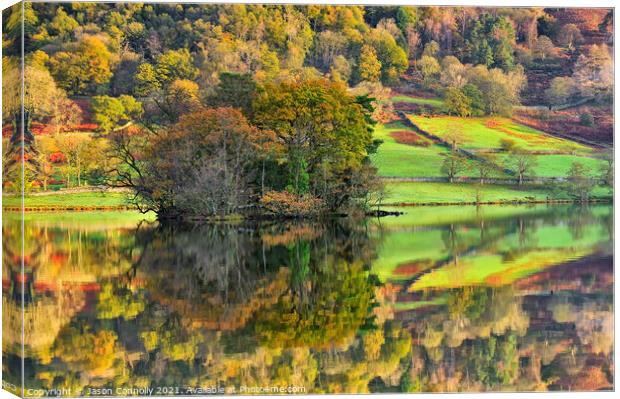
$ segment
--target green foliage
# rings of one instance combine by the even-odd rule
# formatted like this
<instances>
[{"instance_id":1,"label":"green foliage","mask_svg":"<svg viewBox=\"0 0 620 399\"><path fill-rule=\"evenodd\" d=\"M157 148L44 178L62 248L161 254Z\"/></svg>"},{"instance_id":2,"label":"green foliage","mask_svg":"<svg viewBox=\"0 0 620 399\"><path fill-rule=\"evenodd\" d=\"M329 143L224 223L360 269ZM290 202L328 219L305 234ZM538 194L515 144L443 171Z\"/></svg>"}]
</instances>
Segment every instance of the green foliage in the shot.
<instances>
[{"instance_id":1,"label":"green foliage","mask_svg":"<svg viewBox=\"0 0 620 399\"><path fill-rule=\"evenodd\" d=\"M107 133L139 117L142 113L142 107L141 103L131 96L123 95L117 98L106 96L99 96L93 97L92 105L93 119L98 124L101 131Z\"/></svg>"},{"instance_id":2,"label":"green foliage","mask_svg":"<svg viewBox=\"0 0 620 399\"><path fill-rule=\"evenodd\" d=\"M141 96L146 96L151 92L159 89L161 85L154 67L150 64L142 64L137 67L135 78L136 84L135 91L136 95Z\"/></svg>"},{"instance_id":3,"label":"green foliage","mask_svg":"<svg viewBox=\"0 0 620 399\"><path fill-rule=\"evenodd\" d=\"M419 17L418 14L418 10L416 7L408 6L401 6L397 8L396 15L396 22L400 29L404 31L407 27L414 27L417 25Z\"/></svg>"},{"instance_id":4,"label":"green foliage","mask_svg":"<svg viewBox=\"0 0 620 399\"><path fill-rule=\"evenodd\" d=\"M59 86L66 90L69 94L94 94L99 92L109 81L112 76L112 54L102 40L95 36L84 36L77 44L76 50L71 52L65 51L58 52L51 57L49 63L51 72Z\"/></svg>"},{"instance_id":5,"label":"green foliage","mask_svg":"<svg viewBox=\"0 0 620 399\"><path fill-rule=\"evenodd\" d=\"M372 47L367 45L363 45L361 49L360 56L358 64L358 69L359 79L362 81L367 81L374 82L378 81L381 75L381 62L378 60L376 50Z\"/></svg>"},{"instance_id":6,"label":"green foliage","mask_svg":"<svg viewBox=\"0 0 620 399\"><path fill-rule=\"evenodd\" d=\"M176 80L194 80L198 74L198 70L193 64L193 57L187 49L181 49L177 50L169 50L156 57L154 65L148 64L141 64L138 68L135 76L136 82L136 94L140 96L146 96L160 88L165 88L171 84Z\"/></svg>"},{"instance_id":7,"label":"green foliage","mask_svg":"<svg viewBox=\"0 0 620 399\"><path fill-rule=\"evenodd\" d=\"M381 65L382 82L389 85L393 85L397 83L401 74L405 71L408 66L408 60L405 51L397 44L395 39L387 30L379 29L374 29L371 33L368 39L368 44L374 48L377 54L377 57Z\"/></svg>"},{"instance_id":8,"label":"green foliage","mask_svg":"<svg viewBox=\"0 0 620 399\"><path fill-rule=\"evenodd\" d=\"M466 84L462 89L463 94L465 95L469 102L470 108L470 112L471 116L480 116L484 115L485 111L485 105L482 93L475 85L471 84Z\"/></svg>"},{"instance_id":9,"label":"green foliage","mask_svg":"<svg viewBox=\"0 0 620 399\"><path fill-rule=\"evenodd\" d=\"M59 7L56 12L56 14L52 20L49 25L49 29L50 33L59 36L60 39L66 40L70 38L74 31L78 28L79 24L76 20L67 14L62 7Z\"/></svg>"},{"instance_id":10,"label":"green foliage","mask_svg":"<svg viewBox=\"0 0 620 399\"><path fill-rule=\"evenodd\" d=\"M436 58L429 55L423 55L421 59L418 62L418 67L422 75L424 80L424 84L429 87L436 81L439 76L441 69L440 65Z\"/></svg>"},{"instance_id":11,"label":"green foliage","mask_svg":"<svg viewBox=\"0 0 620 399\"><path fill-rule=\"evenodd\" d=\"M213 105L220 106L229 106L235 108L241 109L247 117L251 117L252 103L256 96L257 90L257 86L252 76L247 74L221 73L220 80L210 101Z\"/></svg>"},{"instance_id":12,"label":"green foliage","mask_svg":"<svg viewBox=\"0 0 620 399\"><path fill-rule=\"evenodd\" d=\"M301 152L293 150L289 155L288 166L288 183L285 189L298 197L300 197L308 193L310 189L310 176L308 172L308 165Z\"/></svg>"},{"instance_id":13,"label":"green foliage","mask_svg":"<svg viewBox=\"0 0 620 399\"><path fill-rule=\"evenodd\" d=\"M467 39L467 43L470 53L471 61L475 64L480 64L490 67L497 67L508 71L514 67L513 48L515 40L515 33L511 23L503 16L493 16L487 13L483 13L478 19L470 31Z\"/></svg>"},{"instance_id":14,"label":"green foliage","mask_svg":"<svg viewBox=\"0 0 620 399\"><path fill-rule=\"evenodd\" d=\"M445 106L447 110L449 115L453 114L464 117L472 115L472 110L471 101L469 97L461 90L455 87L451 87L446 90L445 99Z\"/></svg>"},{"instance_id":15,"label":"green foliage","mask_svg":"<svg viewBox=\"0 0 620 399\"><path fill-rule=\"evenodd\" d=\"M273 130L286 147L287 161L292 177L292 187L294 192L302 194L305 190L305 173L310 173L310 191L316 196L325 200L330 208L336 209L351 199L353 187L342 186L355 171L361 169L368 155L367 150L372 144L372 112L367 101L349 95L342 84L323 80L313 80L297 83L268 84L261 92L254 103L254 121L262 129ZM327 187L328 182L336 185L339 189Z\"/></svg>"}]
</instances>

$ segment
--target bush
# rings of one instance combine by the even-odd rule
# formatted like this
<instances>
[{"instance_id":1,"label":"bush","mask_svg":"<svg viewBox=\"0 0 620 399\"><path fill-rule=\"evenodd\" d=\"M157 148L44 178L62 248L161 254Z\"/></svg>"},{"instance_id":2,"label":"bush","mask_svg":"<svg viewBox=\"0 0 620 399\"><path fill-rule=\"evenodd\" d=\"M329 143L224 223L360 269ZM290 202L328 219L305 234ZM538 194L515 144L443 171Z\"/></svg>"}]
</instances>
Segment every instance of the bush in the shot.
<instances>
[{"instance_id":1,"label":"bush","mask_svg":"<svg viewBox=\"0 0 620 399\"><path fill-rule=\"evenodd\" d=\"M586 126L589 127L593 126L594 122L592 115L588 113L581 113L579 119L580 119L580 123L582 126Z\"/></svg>"},{"instance_id":2,"label":"bush","mask_svg":"<svg viewBox=\"0 0 620 399\"><path fill-rule=\"evenodd\" d=\"M500 140L500 147L503 151L507 152L510 152L514 150L516 146L516 142L513 140L505 138L504 138Z\"/></svg>"},{"instance_id":3,"label":"bush","mask_svg":"<svg viewBox=\"0 0 620 399\"><path fill-rule=\"evenodd\" d=\"M324 211L325 207L323 200L309 196L299 197L287 191L269 191L262 196L259 202L261 209L267 214L290 217L303 217L316 215Z\"/></svg>"}]
</instances>

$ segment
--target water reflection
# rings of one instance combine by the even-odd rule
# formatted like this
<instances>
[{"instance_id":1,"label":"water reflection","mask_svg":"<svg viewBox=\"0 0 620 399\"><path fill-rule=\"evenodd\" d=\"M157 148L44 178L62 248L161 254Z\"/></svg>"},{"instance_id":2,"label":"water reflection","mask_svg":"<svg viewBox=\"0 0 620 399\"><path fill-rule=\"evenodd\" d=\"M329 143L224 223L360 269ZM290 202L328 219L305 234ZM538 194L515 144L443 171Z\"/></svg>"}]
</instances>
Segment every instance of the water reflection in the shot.
<instances>
[{"instance_id":1,"label":"water reflection","mask_svg":"<svg viewBox=\"0 0 620 399\"><path fill-rule=\"evenodd\" d=\"M73 395L100 394L178 394L210 393L221 389L227 393L262 393L267 386L299 393L612 389L613 327L612 208L602 206L588 208L521 208L472 212L469 218L440 216L412 210L406 217L358 222L249 224L165 227L123 219L115 221L93 214L71 221L42 217L26 223L24 256L19 253L20 223L14 218L3 218L3 369L5 381L19 386L22 357L26 366L25 384L33 396L54 394L48 389L64 389ZM22 301L25 309L23 354L20 342Z\"/></svg>"}]
</instances>

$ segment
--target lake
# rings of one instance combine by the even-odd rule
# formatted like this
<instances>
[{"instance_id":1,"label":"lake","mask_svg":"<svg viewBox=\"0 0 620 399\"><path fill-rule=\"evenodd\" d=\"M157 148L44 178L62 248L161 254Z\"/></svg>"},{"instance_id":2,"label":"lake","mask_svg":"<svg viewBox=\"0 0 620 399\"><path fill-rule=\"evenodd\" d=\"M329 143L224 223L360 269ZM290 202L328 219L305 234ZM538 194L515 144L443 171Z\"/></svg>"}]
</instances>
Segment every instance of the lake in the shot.
<instances>
[{"instance_id":1,"label":"lake","mask_svg":"<svg viewBox=\"0 0 620 399\"><path fill-rule=\"evenodd\" d=\"M193 226L161 226L134 213L98 213L28 214L24 226L25 251L20 251L21 225L17 214L3 214L3 367L5 388L20 386L22 357L26 396L84 395L157 395L231 393L321 393L573 390L613 389L613 209L607 205L579 206L539 206L436 207L401 208L406 215L356 221L342 219L323 223L245 223ZM22 353L20 342L22 300L25 340Z\"/></svg>"}]
</instances>

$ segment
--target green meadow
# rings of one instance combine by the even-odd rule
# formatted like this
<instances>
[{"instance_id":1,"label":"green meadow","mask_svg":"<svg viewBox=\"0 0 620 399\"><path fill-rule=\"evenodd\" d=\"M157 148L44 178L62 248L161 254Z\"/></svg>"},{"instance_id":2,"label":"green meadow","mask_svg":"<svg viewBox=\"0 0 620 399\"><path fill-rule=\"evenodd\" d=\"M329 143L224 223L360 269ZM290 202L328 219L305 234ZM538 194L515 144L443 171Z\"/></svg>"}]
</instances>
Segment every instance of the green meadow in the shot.
<instances>
[{"instance_id":1,"label":"green meadow","mask_svg":"<svg viewBox=\"0 0 620 399\"><path fill-rule=\"evenodd\" d=\"M429 106L437 108L443 108L444 104L443 99L439 98L423 98L404 95L397 95L392 97L392 102L397 103L401 102L406 103Z\"/></svg>"},{"instance_id":2,"label":"green meadow","mask_svg":"<svg viewBox=\"0 0 620 399\"><path fill-rule=\"evenodd\" d=\"M478 201L483 202L505 202L534 200L543 201L549 197L549 193L540 188L519 189L514 186L500 185L482 185L462 183L431 183L409 182L387 182L385 187L387 195L386 204L412 204L435 203L452 203L463 202L470 203Z\"/></svg>"},{"instance_id":3,"label":"green meadow","mask_svg":"<svg viewBox=\"0 0 620 399\"><path fill-rule=\"evenodd\" d=\"M387 177L438 177L442 176L440 169L445 155L448 154L448 149L435 143L427 147L398 143L392 135L394 132L411 131L411 129L401 122L396 122L385 125L378 125L375 129L374 136L383 141L376 154L371 155L372 161L377 168L380 176Z\"/></svg>"},{"instance_id":4,"label":"green meadow","mask_svg":"<svg viewBox=\"0 0 620 399\"><path fill-rule=\"evenodd\" d=\"M408 115L409 120L421 129L448 141L453 136L458 136L459 146L464 149L475 150L495 150L501 148L502 140L511 140L515 146L520 147L528 151L544 151L564 153L570 153L575 152L588 153L592 151L589 147L575 142L551 136L537 130L518 124L507 118L501 117L491 117L469 118L446 116L434 116L430 117L413 115Z\"/></svg>"}]
</instances>

